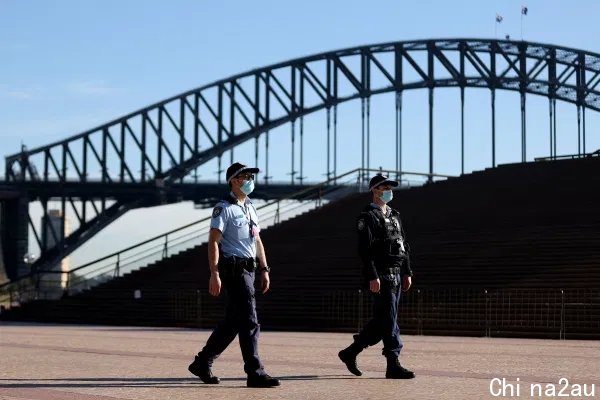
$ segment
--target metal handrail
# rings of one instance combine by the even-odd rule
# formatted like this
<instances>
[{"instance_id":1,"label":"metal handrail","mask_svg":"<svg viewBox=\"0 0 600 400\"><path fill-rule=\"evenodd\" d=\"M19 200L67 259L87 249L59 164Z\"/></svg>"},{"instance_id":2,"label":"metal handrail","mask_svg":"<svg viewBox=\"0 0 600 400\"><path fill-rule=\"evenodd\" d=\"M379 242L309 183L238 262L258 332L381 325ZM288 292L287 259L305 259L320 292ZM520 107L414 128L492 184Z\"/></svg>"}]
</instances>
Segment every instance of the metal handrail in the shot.
<instances>
[{"instance_id":1,"label":"metal handrail","mask_svg":"<svg viewBox=\"0 0 600 400\"><path fill-rule=\"evenodd\" d=\"M10 287L18 287L28 281L30 291L38 291L42 274L67 274L67 292L79 285L85 285L88 281L113 271L112 277L119 277L122 271L138 261L150 258L160 253L156 260L144 264L147 265L165 258L173 254L172 248L183 245L208 233L209 226L202 227L170 240L175 235L185 230L209 221L212 216L208 216L198 220L132 245L74 268L67 272L42 270L33 272L16 280L0 285L0 290ZM285 213L289 214L307 206L306 204L293 204L282 207L282 203L287 200L317 200L316 209L323 204L322 197L349 184L356 184L359 190L366 187L365 183L369 173L376 172L399 176L410 175L432 178L436 177L447 178L451 175L420 173L416 172L357 168L281 198L273 200L257 207L257 211L265 210L265 214L260 216L262 221L273 219L274 226L282 221L281 214ZM346 180L347 177L358 173L357 179ZM89 271L84 275L78 276L74 274L83 270ZM104 265L97 265L103 262L116 258L116 266L113 260ZM156 245L144 249L144 246L157 241ZM132 254L125 254L137 249L140 250ZM268 210L272 206L276 206L276 210ZM335 184L330 190L323 189ZM8 297L13 297L11 292ZM89 269L94 265L95 269Z\"/></svg>"},{"instance_id":2,"label":"metal handrail","mask_svg":"<svg viewBox=\"0 0 600 400\"><path fill-rule=\"evenodd\" d=\"M561 155L557 155L545 157L537 157L533 159L536 161L550 161L554 160L573 159L585 158L600 157L600 149L597 150L589 153L575 154Z\"/></svg>"}]
</instances>

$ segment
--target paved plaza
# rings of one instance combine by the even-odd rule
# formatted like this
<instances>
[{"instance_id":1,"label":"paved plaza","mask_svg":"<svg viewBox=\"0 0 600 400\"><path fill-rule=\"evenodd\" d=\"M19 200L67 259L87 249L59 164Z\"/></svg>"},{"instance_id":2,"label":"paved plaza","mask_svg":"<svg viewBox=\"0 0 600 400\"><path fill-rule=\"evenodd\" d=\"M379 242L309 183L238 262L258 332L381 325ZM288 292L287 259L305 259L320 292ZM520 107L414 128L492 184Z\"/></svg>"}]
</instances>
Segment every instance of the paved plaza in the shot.
<instances>
[{"instance_id":1,"label":"paved plaza","mask_svg":"<svg viewBox=\"0 0 600 400\"><path fill-rule=\"evenodd\" d=\"M352 334L300 332L261 332L260 353L269 374L282 378L282 387L267 389L246 389L239 347L236 340L216 362L212 371L223 379L220 385L204 385L187 371L187 367L208 336L210 331L185 329L2 323L0 327L0 400L99 400L122 399L142 400L227 399L328 399L420 399L557 398L559 393L582 394L571 398L600 398L600 341L575 341L417 336L404 336L405 349L402 354L402 364L416 372L418 378L406 381L384 380L385 363L378 346L368 349L359 356L359 365L364 373L362 377L351 376L337 357L337 352L351 341ZM541 388L542 396L531 395L532 384L535 391ZM593 390L595 397L584 396ZM553 383L556 396L551 396Z\"/></svg>"}]
</instances>

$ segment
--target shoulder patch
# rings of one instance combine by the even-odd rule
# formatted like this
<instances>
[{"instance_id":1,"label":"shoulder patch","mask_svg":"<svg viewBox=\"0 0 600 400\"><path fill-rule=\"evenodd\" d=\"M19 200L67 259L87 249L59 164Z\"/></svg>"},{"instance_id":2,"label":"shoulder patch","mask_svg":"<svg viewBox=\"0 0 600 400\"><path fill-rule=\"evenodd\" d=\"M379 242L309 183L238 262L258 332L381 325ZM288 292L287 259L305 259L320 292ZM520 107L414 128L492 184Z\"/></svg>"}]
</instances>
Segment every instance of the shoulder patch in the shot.
<instances>
[{"instance_id":1,"label":"shoulder patch","mask_svg":"<svg viewBox=\"0 0 600 400\"><path fill-rule=\"evenodd\" d=\"M218 217L222 212L224 207L218 206L213 209L212 216L214 218Z\"/></svg>"},{"instance_id":2,"label":"shoulder patch","mask_svg":"<svg viewBox=\"0 0 600 400\"><path fill-rule=\"evenodd\" d=\"M365 223L364 218L363 220L362 218L358 220L357 225L358 230L363 230L365 227Z\"/></svg>"}]
</instances>

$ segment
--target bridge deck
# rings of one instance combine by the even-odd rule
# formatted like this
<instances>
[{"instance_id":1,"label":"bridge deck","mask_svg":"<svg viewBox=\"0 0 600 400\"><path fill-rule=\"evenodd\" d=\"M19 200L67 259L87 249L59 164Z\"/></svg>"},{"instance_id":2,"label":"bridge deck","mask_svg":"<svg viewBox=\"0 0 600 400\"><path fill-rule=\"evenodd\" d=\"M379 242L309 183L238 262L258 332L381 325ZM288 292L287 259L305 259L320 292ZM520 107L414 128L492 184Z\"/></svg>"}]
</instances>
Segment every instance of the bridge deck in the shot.
<instances>
[{"instance_id":1,"label":"bridge deck","mask_svg":"<svg viewBox=\"0 0 600 400\"><path fill-rule=\"evenodd\" d=\"M239 346L234 342L214 365L214 372L223 379L219 386L203 385L185 369L193 355L206 340L210 332L187 329L173 329L23 324L1 324L0 329L1 362L0 399L28 399L33 400L66 399L94 400L127 399L143 400L150 399L262 399L389 399L401 397L407 399L481 399L494 398L490 393L490 381L495 378L506 378L508 383L519 384L520 392L515 398L533 398L529 392L531 383L556 384L557 392L564 385L558 385L559 379L567 378L570 384L587 384L588 393L594 383L596 396L600 396L600 379L596 373L600 368L600 343L596 341L566 341L415 336L405 336L404 364L416 371L417 378L411 381L383 380L384 366L379 347L367 349L359 358L359 363L365 374L361 377L351 376L337 359L336 352L350 341L352 335L335 333L262 332L260 352L269 373L282 379L282 387L273 389L246 389Z\"/></svg>"}]
</instances>

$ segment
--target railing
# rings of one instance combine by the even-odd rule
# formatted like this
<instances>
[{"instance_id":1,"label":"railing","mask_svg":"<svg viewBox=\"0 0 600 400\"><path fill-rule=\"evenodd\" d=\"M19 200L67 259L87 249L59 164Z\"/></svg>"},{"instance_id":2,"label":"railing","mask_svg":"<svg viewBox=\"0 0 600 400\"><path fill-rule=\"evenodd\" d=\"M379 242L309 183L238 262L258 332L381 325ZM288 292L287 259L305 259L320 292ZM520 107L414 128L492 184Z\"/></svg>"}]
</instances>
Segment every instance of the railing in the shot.
<instances>
[{"instance_id":1,"label":"railing","mask_svg":"<svg viewBox=\"0 0 600 400\"><path fill-rule=\"evenodd\" d=\"M536 332L538 337L542 336L560 339L579 337L600 338L600 289L497 289L491 290L463 288L453 288L441 289L426 288L412 290L403 294L399 317L401 328L404 332L418 335L440 333L492 337L507 336L521 336ZM372 298L367 292L360 290L353 291L337 291L324 296L324 316L329 325L360 330L371 312Z\"/></svg>"},{"instance_id":2,"label":"railing","mask_svg":"<svg viewBox=\"0 0 600 400\"><path fill-rule=\"evenodd\" d=\"M489 337L532 337L562 339L600 339L600 288L560 289L527 289L425 288L414 288L402 295L399 317L400 328L404 334L423 335L447 335ZM115 296L101 300L79 301L75 298L61 310L60 304L55 304L53 321L70 322L83 320L92 323L127 324L141 326L169 326L211 328L222 319L223 302L211 296L206 288L199 290L190 284L187 289L146 288L137 299L133 295L133 291L128 291L126 300L122 291L115 291ZM372 315L372 295L364 290L330 290L323 288L300 295L289 288L282 289L275 285L271 293L257 301L261 324L266 329L353 332L359 331Z\"/></svg>"},{"instance_id":3,"label":"railing","mask_svg":"<svg viewBox=\"0 0 600 400\"><path fill-rule=\"evenodd\" d=\"M199 220L133 245L124 249L76 267L67 272L53 270L49 271L37 271L27 276L0 286L0 304L10 306L23 303L34 299L55 299L85 290L139 268L150 265L175 254L195 247L207 241L211 216ZM387 174L400 180L405 187L422 185L425 181L435 178L447 178L451 176L438 174L432 175L423 173L376 169L362 169L358 168L287 196L256 206L262 229L278 224L297 215L320 207L330 201L358 191L368 190L368 177L378 172ZM410 181L405 177L416 177Z\"/></svg>"},{"instance_id":4,"label":"railing","mask_svg":"<svg viewBox=\"0 0 600 400\"><path fill-rule=\"evenodd\" d=\"M600 157L600 149L597 150L593 152L578 154L563 155L559 155L544 157L537 157L533 160L538 161L549 161L565 159L576 159L583 158Z\"/></svg>"}]
</instances>

